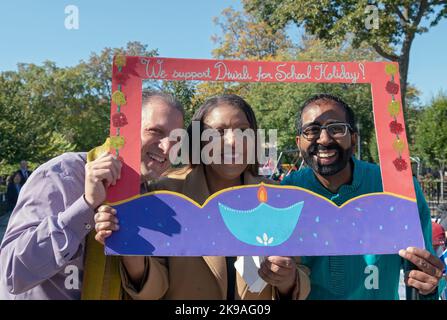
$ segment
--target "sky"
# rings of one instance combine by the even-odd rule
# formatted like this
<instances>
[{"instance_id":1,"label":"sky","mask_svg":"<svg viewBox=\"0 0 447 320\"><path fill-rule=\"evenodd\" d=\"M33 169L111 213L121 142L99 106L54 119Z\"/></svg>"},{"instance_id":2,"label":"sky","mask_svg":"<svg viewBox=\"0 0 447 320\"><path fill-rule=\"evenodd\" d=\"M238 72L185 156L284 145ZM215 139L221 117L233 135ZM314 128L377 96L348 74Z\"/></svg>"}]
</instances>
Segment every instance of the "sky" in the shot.
<instances>
[{"instance_id":1,"label":"sky","mask_svg":"<svg viewBox=\"0 0 447 320\"><path fill-rule=\"evenodd\" d=\"M212 50L215 46L211 40L212 35L219 33L219 28L214 25L212 17L218 17L223 9L230 6L236 9L243 8L239 0L165 0L161 1L149 0L69 0L3 0L1 5L2 15L0 22L0 71L15 70L18 62L41 64L45 60L55 61L61 67L76 65L82 59L87 60L91 52L99 52L105 47L123 47L129 41L138 41L148 45L149 49L158 49L159 55L164 57L185 58L212 58ZM417 35L413 43L410 60L409 83L416 86L421 92L421 103L428 104L433 96L441 90L447 91L447 82L445 78L447 71L447 18L424 35ZM75 5L79 10L79 30L69 30L65 28L66 13L65 8L70 5Z\"/></svg>"}]
</instances>

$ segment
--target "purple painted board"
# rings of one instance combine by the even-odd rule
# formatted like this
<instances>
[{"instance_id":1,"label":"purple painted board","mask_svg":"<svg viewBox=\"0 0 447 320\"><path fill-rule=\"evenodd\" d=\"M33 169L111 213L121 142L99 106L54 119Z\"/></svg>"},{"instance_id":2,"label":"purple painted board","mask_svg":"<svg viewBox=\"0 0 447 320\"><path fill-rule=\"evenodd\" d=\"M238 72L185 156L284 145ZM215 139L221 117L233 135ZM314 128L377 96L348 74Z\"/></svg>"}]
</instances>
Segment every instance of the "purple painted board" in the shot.
<instances>
[{"instance_id":1,"label":"purple painted board","mask_svg":"<svg viewBox=\"0 0 447 320\"><path fill-rule=\"evenodd\" d=\"M392 254L407 246L425 247L416 202L402 197L387 193L375 193L355 198L340 207L325 199L309 191L297 187L264 185L268 196L266 202L260 201L258 196L261 184L228 189L213 195L202 208L186 197L170 192L160 191L156 193L148 194L115 205L120 223L120 230L114 233L106 242L106 254L111 255L197 256L227 256L256 255L303 256L375 254Z\"/></svg>"}]
</instances>

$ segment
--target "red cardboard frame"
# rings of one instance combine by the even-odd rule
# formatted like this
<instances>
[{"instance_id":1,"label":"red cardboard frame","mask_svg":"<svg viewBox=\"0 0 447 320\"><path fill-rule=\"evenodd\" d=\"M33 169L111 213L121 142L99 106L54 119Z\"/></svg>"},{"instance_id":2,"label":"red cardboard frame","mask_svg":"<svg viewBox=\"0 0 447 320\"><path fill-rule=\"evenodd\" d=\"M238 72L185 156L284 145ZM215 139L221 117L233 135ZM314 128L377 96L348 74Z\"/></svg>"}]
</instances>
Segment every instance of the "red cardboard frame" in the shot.
<instances>
[{"instance_id":1,"label":"red cardboard frame","mask_svg":"<svg viewBox=\"0 0 447 320\"><path fill-rule=\"evenodd\" d=\"M112 203L127 199L140 193L141 123L142 81L146 79L179 81L188 80L239 82L336 83L369 83L371 87L375 127L383 186L383 191L403 196L411 200L416 200L412 177L407 140L401 102L398 65L392 62L275 62L224 60L185 59L129 56L119 55L114 58L112 85L112 96L110 134L110 143L114 153L120 156L124 164L120 180L108 190L108 202Z\"/></svg>"}]
</instances>

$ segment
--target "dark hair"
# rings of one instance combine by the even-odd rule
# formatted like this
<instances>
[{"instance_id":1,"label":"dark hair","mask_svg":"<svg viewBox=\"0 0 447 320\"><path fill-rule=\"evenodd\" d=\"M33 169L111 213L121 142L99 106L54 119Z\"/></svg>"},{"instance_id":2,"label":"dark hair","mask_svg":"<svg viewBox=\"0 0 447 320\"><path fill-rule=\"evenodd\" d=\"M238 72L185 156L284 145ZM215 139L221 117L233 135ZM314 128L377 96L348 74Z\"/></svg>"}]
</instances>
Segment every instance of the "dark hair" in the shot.
<instances>
[{"instance_id":1,"label":"dark hair","mask_svg":"<svg viewBox=\"0 0 447 320\"><path fill-rule=\"evenodd\" d=\"M221 105L226 104L237 108L242 111L245 115L250 125L250 129L252 129L255 133L256 138L257 122L253 109L242 97L234 94L224 94L207 99L199 108L194 114L191 120L191 124L188 126L187 130L189 142L189 160L191 168L196 166L196 164L192 164L193 155L192 142L193 137L192 130L192 125L193 121L198 121L200 128L200 135L203 133L203 128L204 120L211 110ZM255 155L255 164L249 164L248 167L253 175L258 175L258 169L259 165L257 157ZM255 139L255 153L257 150L257 142ZM202 163L201 158L199 153L200 164ZM199 151L201 153L201 147Z\"/></svg>"},{"instance_id":2,"label":"dark hair","mask_svg":"<svg viewBox=\"0 0 447 320\"><path fill-rule=\"evenodd\" d=\"M14 184L14 180L16 176L19 176L21 181L22 181L22 179L19 171L17 171L13 173L9 176L8 176L6 180L7 184Z\"/></svg>"},{"instance_id":3,"label":"dark hair","mask_svg":"<svg viewBox=\"0 0 447 320\"><path fill-rule=\"evenodd\" d=\"M350 126L353 132L357 132L357 129L355 117L353 110L349 107L347 103L340 98L334 95L330 94L323 93L321 94L317 94L311 97L302 104L300 111L298 115L296 124L297 126L297 131L301 134L302 124L302 115L307 107L313 103L318 101L327 102L331 101L343 109L344 109L345 113L346 121Z\"/></svg>"},{"instance_id":4,"label":"dark hair","mask_svg":"<svg viewBox=\"0 0 447 320\"><path fill-rule=\"evenodd\" d=\"M181 102L178 100L171 94L159 91L152 90L148 89L144 89L142 92L142 106L143 106L148 103L153 99L156 98L160 99L165 103L170 106L180 111L183 117L185 116L185 111L183 106Z\"/></svg>"}]
</instances>

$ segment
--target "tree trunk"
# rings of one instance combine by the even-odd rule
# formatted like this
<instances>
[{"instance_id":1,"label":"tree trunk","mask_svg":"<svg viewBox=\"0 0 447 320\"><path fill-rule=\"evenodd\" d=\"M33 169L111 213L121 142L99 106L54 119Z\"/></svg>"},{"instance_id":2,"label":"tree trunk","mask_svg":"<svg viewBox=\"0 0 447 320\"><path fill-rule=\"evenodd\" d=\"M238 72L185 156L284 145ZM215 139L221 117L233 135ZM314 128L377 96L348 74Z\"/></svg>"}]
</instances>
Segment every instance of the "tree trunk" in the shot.
<instances>
[{"instance_id":1,"label":"tree trunk","mask_svg":"<svg viewBox=\"0 0 447 320\"><path fill-rule=\"evenodd\" d=\"M443 162L439 171L440 175L440 202L442 203L444 200L444 178L445 166Z\"/></svg>"},{"instance_id":2,"label":"tree trunk","mask_svg":"<svg viewBox=\"0 0 447 320\"><path fill-rule=\"evenodd\" d=\"M407 82L406 84L408 73L408 61L402 61L404 60L401 56L401 59L399 59L400 83L401 90L401 94L402 108L405 109L406 107L406 103L405 99L407 87Z\"/></svg>"},{"instance_id":3,"label":"tree trunk","mask_svg":"<svg viewBox=\"0 0 447 320\"><path fill-rule=\"evenodd\" d=\"M403 43L402 48L401 54L398 61L399 65L400 79L401 94L402 104L402 108L405 109L406 105L407 80L408 74L410 55L410 51L413 39L414 39L414 34L412 35L408 35Z\"/></svg>"},{"instance_id":4,"label":"tree trunk","mask_svg":"<svg viewBox=\"0 0 447 320\"><path fill-rule=\"evenodd\" d=\"M400 82L401 86L402 104L402 108L405 109L405 101L407 89L407 80L409 64L410 52L411 46L415 36L416 31L420 23L422 18L428 9L429 7L427 0L421 0L419 4L420 4L418 11L413 21L410 26L403 28L406 29L405 34L405 38L403 42L401 52L399 58L400 76L401 74ZM408 3L405 8L405 12L404 16L408 22L408 17L413 15L410 12L410 6Z\"/></svg>"}]
</instances>

